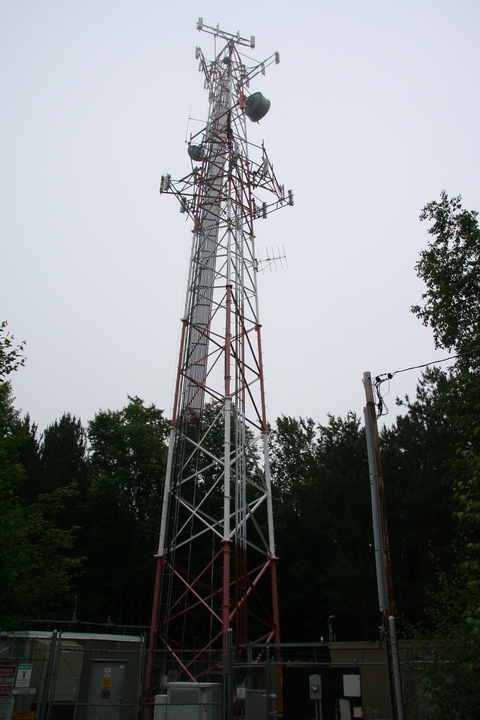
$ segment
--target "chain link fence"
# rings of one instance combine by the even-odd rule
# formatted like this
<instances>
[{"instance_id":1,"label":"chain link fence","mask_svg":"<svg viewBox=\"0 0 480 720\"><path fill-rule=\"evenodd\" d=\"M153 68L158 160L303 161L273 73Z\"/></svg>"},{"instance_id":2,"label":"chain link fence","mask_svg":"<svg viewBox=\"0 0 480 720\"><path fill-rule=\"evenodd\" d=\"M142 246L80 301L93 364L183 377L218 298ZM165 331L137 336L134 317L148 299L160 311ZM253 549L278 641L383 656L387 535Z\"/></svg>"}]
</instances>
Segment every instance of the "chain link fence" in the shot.
<instances>
[{"instance_id":1,"label":"chain link fence","mask_svg":"<svg viewBox=\"0 0 480 720\"><path fill-rule=\"evenodd\" d=\"M341 720L360 717L382 719L391 718L385 646L378 642L281 644L277 645L246 645L238 651L230 647L225 651L155 651L151 687L147 697L144 693L145 642L143 637L107 634L34 631L0 636L0 720L278 720ZM427 717L434 693L453 694L461 685L458 675L462 665L436 648L418 648L410 646L401 648L401 666L406 720L419 720ZM319 694L311 694L312 677L321 679ZM359 687L359 694L345 689Z\"/></svg>"},{"instance_id":2,"label":"chain link fence","mask_svg":"<svg viewBox=\"0 0 480 720\"><path fill-rule=\"evenodd\" d=\"M98 636L86 633L63 633L55 632L28 632L5 636L0 639L0 665L11 678L11 683L0 691L3 697L2 720L136 720L140 714L141 693L143 677L144 641L142 637L108 635Z\"/></svg>"},{"instance_id":3,"label":"chain link fence","mask_svg":"<svg viewBox=\"0 0 480 720\"><path fill-rule=\"evenodd\" d=\"M235 652L231 648L225 655L225 661L222 653L197 654L192 651L156 651L151 695L144 707L145 715L153 720L273 720L280 718L288 720L344 720L358 717L384 719L391 718L385 647L378 643L336 643L330 644L305 643L301 644L259 645L248 645ZM310 694L311 676L320 677L320 694Z\"/></svg>"}]
</instances>

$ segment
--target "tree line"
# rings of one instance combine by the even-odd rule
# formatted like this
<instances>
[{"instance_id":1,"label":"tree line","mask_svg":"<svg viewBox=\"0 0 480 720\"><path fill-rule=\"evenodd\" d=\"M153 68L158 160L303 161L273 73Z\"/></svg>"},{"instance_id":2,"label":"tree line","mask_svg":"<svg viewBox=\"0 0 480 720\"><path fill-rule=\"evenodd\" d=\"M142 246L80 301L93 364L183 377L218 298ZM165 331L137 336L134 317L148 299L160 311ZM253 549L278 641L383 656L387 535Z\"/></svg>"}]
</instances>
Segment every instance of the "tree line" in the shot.
<instances>
[{"instance_id":1,"label":"tree line","mask_svg":"<svg viewBox=\"0 0 480 720\"><path fill-rule=\"evenodd\" d=\"M147 626L150 616L153 570L166 461L169 423L162 410L131 396L123 409L101 411L85 426L68 412L40 433L30 417L21 417L12 400L12 376L24 363L24 344L16 345L4 322L0 332L0 628L17 628L28 618L70 619L73 610L72 597L76 595L78 620ZM479 575L480 480L479 417L480 391L480 233L476 212L463 209L460 198L450 198L443 191L439 200L425 205L420 218L429 223L430 239L415 268L427 287L420 304L411 309L432 330L436 345L455 356L449 368L427 367L419 381L415 397L396 400L403 408L390 427L382 427L381 440L396 609L405 633L414 628L433 633L453 627L471 653L471 665L478 656L480 626ZM316 641L328 636L327 619L334 614L336 640L377 639L379 631L368 467L363 424L353 412L343 418L330 416L324 425L311 418L279 417L272 429L272 469L282 637L284 641Z\"/></svg>"}]
</instances>

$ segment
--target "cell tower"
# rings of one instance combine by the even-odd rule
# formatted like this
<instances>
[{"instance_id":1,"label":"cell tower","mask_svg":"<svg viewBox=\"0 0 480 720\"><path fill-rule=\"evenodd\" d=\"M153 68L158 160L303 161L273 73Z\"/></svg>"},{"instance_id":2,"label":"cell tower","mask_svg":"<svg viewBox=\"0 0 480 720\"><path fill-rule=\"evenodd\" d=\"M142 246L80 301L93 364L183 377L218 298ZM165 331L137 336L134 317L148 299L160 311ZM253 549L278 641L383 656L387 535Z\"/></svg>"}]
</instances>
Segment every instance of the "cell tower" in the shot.
<instances>
[{"instance_id":1,"label":"cell tower","mask_svg":"<svg viewBox=\"0 0 480 720\"><path fill-rule=\"evenodd\" d=\"M280 642L274 533L257 280L259 265L255 251L254 220L293 202L293 194L278 183L264 147L247 142L247 121L258 122L267 113L271 103L259 92L248 93L249 83L279 59L278 53L249 67L240 49L255 47L255 40L207 26L200 17L196 28L215 37L215 60L207 61L199 47L195 52L210 98L207 124L189 140L188 151L193 169L178 182L164 174L159 192L176 195L181 211L193 220L193 236L181 336L158 550L146 680L147 692L162 683L152 682L152 669L155 664L155 677L189 681L205 678L220 661L229 636L237 650L245 643Z\"/></svg>"}]
</instances>

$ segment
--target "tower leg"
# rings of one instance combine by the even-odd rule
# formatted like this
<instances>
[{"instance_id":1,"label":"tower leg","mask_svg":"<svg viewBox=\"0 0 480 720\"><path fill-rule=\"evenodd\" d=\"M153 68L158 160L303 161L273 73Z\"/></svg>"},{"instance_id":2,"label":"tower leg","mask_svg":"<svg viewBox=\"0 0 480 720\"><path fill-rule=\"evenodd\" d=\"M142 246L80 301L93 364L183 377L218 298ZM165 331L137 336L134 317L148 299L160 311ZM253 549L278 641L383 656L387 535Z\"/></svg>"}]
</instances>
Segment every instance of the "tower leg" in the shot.
<instances>
[{"instance_id":1,"label":"tower leg","mask_svg":"<svg viewBox=\"0 0 480 720\"><path fill-rule=\"evenodd\" d=\"M144 692L144 702L148 702L150 698L151 685L152 681L152 674L154 662L156 640L158 628L159 603L163 561L163 557L158 556L156 564L155 574L154 595L153 600L148 649L147 652L147 659L145 675Z\"/></svg>"},{"instance_id":2,"label":"tower leg","mask_svg":"<svg viewBox=\"0 0 480 720\"><path fill-rule=\"evenodd\" d=\"M275 631L274 642L279 645L280 641L280 632L279 609L278 602L277 579L277 559L275 558L271 560L271 575L272 597L272 608L274 621Z\"/></svg>"},{"instance_id":3,"label":"tower leg","mask_svg":"<svg viewBox=\"0 0 480 720\"><path fill-rule=\"evenodd\" d=\"M230 577L231 555L231 547L232 545L230 541L224 540L223 543L223 597L222 620L222 630L224 636L228 633L230 621Z\"/></svg>"}]
</instances>

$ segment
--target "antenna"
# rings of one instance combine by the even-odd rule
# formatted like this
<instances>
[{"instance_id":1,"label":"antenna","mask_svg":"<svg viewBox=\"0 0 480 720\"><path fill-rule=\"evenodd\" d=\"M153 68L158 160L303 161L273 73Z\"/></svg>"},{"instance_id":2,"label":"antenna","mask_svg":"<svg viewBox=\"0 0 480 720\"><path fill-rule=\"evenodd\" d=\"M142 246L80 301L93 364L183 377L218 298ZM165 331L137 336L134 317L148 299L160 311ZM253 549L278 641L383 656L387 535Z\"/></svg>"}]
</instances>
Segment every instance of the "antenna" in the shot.
<instances>
[{"instance_id":1,"label":"antenna","mask_svg":"<svg viewBox=\"0 0 480 720\"><path fill-rule=\"evenodd\" d=\"M263 273L268 268L277 270L279 265L281 269L288 268L287 259L284 247L282 247L282 252L277 245L277 252L274 251L273 247L265 250L266 256L262 259L259 252L258 255L258 270Z\"/></svg>"}]
</instances>

